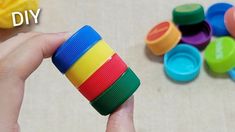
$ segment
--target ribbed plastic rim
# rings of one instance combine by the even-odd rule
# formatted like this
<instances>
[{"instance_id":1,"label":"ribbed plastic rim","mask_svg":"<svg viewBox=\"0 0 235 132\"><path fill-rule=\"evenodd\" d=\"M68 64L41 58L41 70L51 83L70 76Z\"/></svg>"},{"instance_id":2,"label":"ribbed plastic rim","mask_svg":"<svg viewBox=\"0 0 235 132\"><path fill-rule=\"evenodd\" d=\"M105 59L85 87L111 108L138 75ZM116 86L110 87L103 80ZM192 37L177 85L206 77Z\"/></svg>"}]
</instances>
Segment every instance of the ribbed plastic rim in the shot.
<instances>
[{"instance_id":1,"label":"ribbed plastic rim","mask_svg":"<svg viewBox=\"0 0 235 132\"><path fill-rule=\"evenodd\" d=\"M173 21L178 25L190 25L199 23L203 21L204 21L205 17L205 14L203 6L199 4L196 4L200 6L200 8L196 10L189 12L178 12L175 10L176 8L173 10ZM180 5L183 6L188 6L186 5ZM188 5L190 5L189 3Z\"/></svg>"},{"instance_id":2,"label":"ribbed plastic rim","mask_svg":"<svg viewBox=\"0 0 235 132\"><path fill-rule=\"evenodd\" d=\"M90 77L78 88L81 93L90 101L94 100L97 97L110 87L127 69L128 68L124 61L116 54L115 54L103 65Z\"/></svg>"},{"instance_id":3,"label":"ribbed plastic rim","mask_svg":"<svg viewBox=\"0 0 235 132\"><path fill-rule=\"evenodd\" d=\"M129 98L138 88L140 84L140 81L133 71L129 68L128 68L124 74L109 88L93 101L92 100L91 105L102 115L107 115L112 113L113 112Z\"/></svg>"},{"instance_id":4,"label":"ribbed plastic rim","mask_svg":"<svg viewBox=\"0 0 235 132\"><path fill-rule=\"evenodd\" d=\"M101 37L92 27L88 26L85 26L76 32L76 33L60 46L54 54L52 58L52 61L59 71L64 74L65 73L66 73L69 68L81 57L95 44L100 40L102 39Z\"/></svg>"}]
</instances>

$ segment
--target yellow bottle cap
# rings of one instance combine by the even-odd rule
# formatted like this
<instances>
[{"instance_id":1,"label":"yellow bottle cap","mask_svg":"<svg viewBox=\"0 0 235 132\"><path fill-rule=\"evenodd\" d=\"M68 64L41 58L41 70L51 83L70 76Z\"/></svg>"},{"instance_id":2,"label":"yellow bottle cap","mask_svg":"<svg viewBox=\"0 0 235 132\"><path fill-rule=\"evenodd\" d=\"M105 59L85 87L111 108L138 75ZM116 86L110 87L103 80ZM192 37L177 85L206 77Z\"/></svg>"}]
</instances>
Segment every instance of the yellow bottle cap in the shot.
<instances>
[{"instance_id":1,"label":"yellow bottle cap","mask_svg":"<svg viewBox=\"0 0 235 132\"><path fill-rule=\"evenodd\" d=\"M13 12L19 12L24 13L24 11L29 10L33 10L35 12L38 8L38 0L1 0L0 3L0 28L13 28L12 13ZM18 22L20 18L18 17L16 17L16 21Z\"/></svg>"},{"instance_id":2,"label":"yellow bottle cap","mask_svg":"<svg viewBox=\"0 0 235 132\"><path fill-rule=\"evenodd\" d=\"M178 44L180 40L182 35L180 31L178 29L173 22L169 21L165 21L167 22L163 22L157 25L153 28L150 31L147 36L145 40L146 43L148 48L154 53L152 54L158 55L162 55L169 51L173 48Z\"/></svg>"},{"instance_id":3,"label":"yellow bottle cap","mask_svg":"<svg viewBox=\"0 0 235 132\"><path fill-rule=\"evenodd\" d=\"M109 47L107 43L105 41L101 40L96 44L88 51L78 60L73 65L65 74L67 77L72 83L77 88L82 84L94 73L110 58L115 54L111 47Z\"/></svg>"}]
</instances>

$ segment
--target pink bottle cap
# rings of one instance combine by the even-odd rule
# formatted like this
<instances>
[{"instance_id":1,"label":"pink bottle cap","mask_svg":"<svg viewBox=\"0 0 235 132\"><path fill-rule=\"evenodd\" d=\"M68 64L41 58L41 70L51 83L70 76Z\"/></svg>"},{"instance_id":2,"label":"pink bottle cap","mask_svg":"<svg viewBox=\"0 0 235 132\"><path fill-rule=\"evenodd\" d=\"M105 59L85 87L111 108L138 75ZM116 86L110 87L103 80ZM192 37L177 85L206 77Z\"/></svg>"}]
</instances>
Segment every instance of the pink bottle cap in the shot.
<instances>
[{"instance_id":1,"label":"pink bottle cap","mask_svg":"<svg viewBox=\"0 0 235 132\"><path fill-rule=\"evenodd\" d=\"M232 8L231 8L226 12L225 17L225 24L227 29L231 35L235 38L235 7L234 7Z\"/></svg>"}]
</instances>

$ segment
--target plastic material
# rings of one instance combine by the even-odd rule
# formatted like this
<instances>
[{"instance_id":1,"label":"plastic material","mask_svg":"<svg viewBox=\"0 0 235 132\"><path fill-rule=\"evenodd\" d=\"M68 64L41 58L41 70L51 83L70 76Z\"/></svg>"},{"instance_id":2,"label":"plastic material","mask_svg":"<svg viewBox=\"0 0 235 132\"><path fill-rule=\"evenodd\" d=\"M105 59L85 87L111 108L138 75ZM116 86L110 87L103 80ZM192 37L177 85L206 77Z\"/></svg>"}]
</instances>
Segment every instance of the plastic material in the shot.
<instances>
[{"instance_id":1,"label":"plastic material","mask_svg":"<svg viewBox=\"0 0 235 132\"><path fill-rule=\"evenodd\" d=\"M153 28L151 30L148 34L145 40L146 43L148 48L152 51L153 54L158 55L162 55L169 51L177 45L181 38L181 34L177 27L171 22L169 21L165 21L167 22L163 22L157 25Z\"/></svg>"},{"instance_id":2,"label":"plastic material","mask_svg":"<svg viewBox=\"0 0 235 132\"><path fill-rule=\"evenodd\" d=\"M55 53L52 58L52 61L57 68L63 73L67 72L68 69L80 58L95 44L100 40L101 40L101 37L92 27L88 26L84 26L65 42L64 44L59 47Z\"/></svg>"},{"instance_id":3,"label":"plastic material","mask_svg":"<svg viewBox=\"0 0 235 132\"><path fill-rule=\"evenodd\" d=\"M103 92L111 86L127 69L127 66L123 60L116 54L115 54L103 65L90 77L79 87L79 91L90 101L94 100L97 97Z\"/></svg>"},{"instance_id":4,"label":"plastic material","mask_svg":"<svg viewBox=\"0 0 235 132\"><path fill-rule=\"evenodd\" d=\"M105 63L110 57L114 55L115 52L113 51L111 47L108 46L105 41L101 40L96 44L88 51L78 60L74 64L66 73L67 78L72 82L75 87L81 87L79 86L83 83Z\"/></svg>"},{"instance_id":5,"label":"plastic material","mask_svg":"<svg viewBox=\"0 0 235 132\"><path fill-rule=\"evenodd\" d=\"M14 12L19 12L24 13L24 11L29 10L34 10L32 11L36 12L38 8L38 0L1 0L0 5L0 28L13 28L14 26L13 27L12 17L11 13ZM20 21L18 16L16 19L17 23L18 22Z\"/></svg>"},{"instance_id":6,"label":"plastic material","mask_svg":"<svg viewBox=\"0 0 235 132\"><path fill-rule=\"evenodd\" d=\"M190 25L197 24L203 21L204 21L205 17L204 9L202 5L198 4L194 4L196 3L192 4L188 4L177 6L178 7L174 8L173 13L173 21L178 25Z\"/></svg>"},{"instance_id":7,"label":"plastic material","mask_svg":"<svg viewBox=\"0 0 235 132\"><path fill-rule=\"evenodd\" d=\"M225 24L227 29L231 35L235 38L235 7L234 7L232 8L231 8L226 12L225 17Z\"/></svg>"},{"instance_id":8,"label":"plastic material","mask_svg":"<svg viewBox=\"0 0 235 132\"><path fill-rule=\"evenodd\" d=\"M212 37L212 31L211 27L208 22L204 21L203 22L198 24L187 26L180 26L179 28L182 33L182 40L181 38L182 43L190 44L191 45L196 47L200 49L204 49L209 43Z\"/></svg>"},{"instance_id":9,"label":"plastic material","mask_svg":"<svg viewBox=\"0 0 235 132\"><path fill-rule=\"evenodd\" d=\"M232 80L235 80L235 68L231 70L230 69L229 74Z\"/></svg>"},{"instance_id":10,"label":"plastic material","mask_svg":"<svg viewBox=\"0 0 235 132\"><path fill-rule=\"evenodd\" d=\"M136 91L140 84L140 80L138 78L130 68L128 68L124 74L109 88L93 101L92 100L91 104L100 114L105 115L111 114L113 112L121 105L131 96L132 96L135 91Z\"/></svg>"},{"instance_id":11,"label":"plastic material","mask_svg":"<svg viewBox=\"0 0 235 132\"><path fill-rule=\"evenodd\" d=\"M113 50L100 36L96 31L89 26L85 26L77 32L58 49L57 50L52 59L57 68L63 73L64 71L66 76L72 83L89 101L96 110L103 115L106 115L112 113L132 95L140 85L140 81L134 73L125 63Z\"/></svg>"},{"instance_id":12,"label":"plastic material","mask_svg":"<svg viewBox=\"0 0 235 132\"><path fill-rule=\"evenodd\" d=\"M226 28L224 20L224 16L226 12L229 8L233 7L233 5L226 3L217 3L213 5L208 9L206 17L207 17L207 21L211 24L213 31L213 35L218 36L225 36L229 35L229 33Z\"/></svg>"},{"instance_id":13,"label":"plastic material","mask_svg":"<svg viewBox=\"0 0 235 132\"><path fill-rule=\"evenodd\" d=\"M192 46L184 44L180 44L169 52L164 56L164 68L166 73L168 77L175 81L180 82L189 82L193 80L197 77L200 72L200 69L202 64L202 60L200 54L200 53L197 49Z\"/></svg>"},{"instance_id":14,"label":"plastic material","mask_svg":"<svg viewBox=\"0 0 235 132\"><path fill-rule=\"evenodd\" d=\"M235 67L235 41L230 37L224 37L216 39L209 44L205 51L205 58L208 65L211 70L216 73L226 73L231 70Z\"/></svg>"}]
</instances>

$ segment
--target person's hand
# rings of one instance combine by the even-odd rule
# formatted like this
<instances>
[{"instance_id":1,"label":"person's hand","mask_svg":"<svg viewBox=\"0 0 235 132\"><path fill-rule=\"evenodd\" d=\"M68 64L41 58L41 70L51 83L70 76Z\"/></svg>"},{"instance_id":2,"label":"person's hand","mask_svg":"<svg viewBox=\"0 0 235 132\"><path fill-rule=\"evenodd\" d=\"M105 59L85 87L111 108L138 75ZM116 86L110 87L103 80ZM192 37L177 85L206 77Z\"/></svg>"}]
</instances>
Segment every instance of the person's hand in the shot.
<instances>
[{"instance_id":1,"label":"person's hand","mask_svg":"<svg viewBox=\"0 0 235 132\"><path fill-rule=\"evenodd\" d=\"M26 33L24 34L20 34L0 44L0 132L19 132L18 118L23 98L25 81L30 75L40 65L44 58L51 57L55 51L65 40L66 33L43 34L41 33ZM133 96L125 103L115 112L110 116L108 121L107 128L106 132L134 132L133 113L133 105L134 101Z\"/></svg>"}]
</instances>

